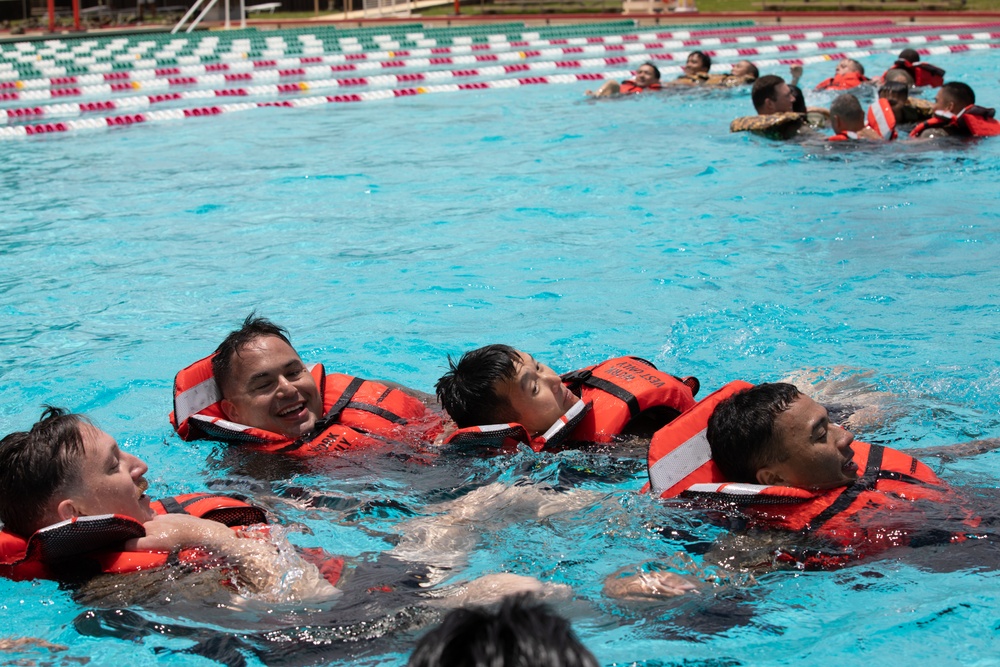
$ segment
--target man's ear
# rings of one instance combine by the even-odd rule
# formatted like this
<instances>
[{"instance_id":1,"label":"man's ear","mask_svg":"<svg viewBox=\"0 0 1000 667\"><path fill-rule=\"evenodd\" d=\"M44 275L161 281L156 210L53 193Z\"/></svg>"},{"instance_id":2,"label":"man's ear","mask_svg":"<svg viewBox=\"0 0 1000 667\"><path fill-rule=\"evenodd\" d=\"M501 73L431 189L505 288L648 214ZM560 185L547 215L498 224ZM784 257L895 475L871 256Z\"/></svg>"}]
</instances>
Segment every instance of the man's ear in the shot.
<instances>
[{"instance_id":1,"label":"man's ear","mask_svg":"<svg viewBox=\"0 0 1000 667\"><path fill-rule=\"evenodd\" d=\"M784 485L785 481L778 472L777 472L770 466L766 466L759 469L756 474L757 483L765 485Z\"/></svg>"},{"instance_id":2,"label":"man's ear","mask_svg":"<svg viewBox=\"0 0 1000 667\"><path fill-rule=\"evenodd\" d=\"M237 407L229 399L222 399L220 403L220 408L227 420L238 423L240 423L238 416L239 415Z\"/></svg>"},{"instance_id":3,"label":"man's ear","mask_svg":"<svg viewBox=\"0 0 1000 667\"><path fill-rule=\"evenodd\" d=\"M63 521L81 516L82 514L72 499L65 499L58 503L56 510L59 520L59 521Z\"/></svg>"}]
</instances>

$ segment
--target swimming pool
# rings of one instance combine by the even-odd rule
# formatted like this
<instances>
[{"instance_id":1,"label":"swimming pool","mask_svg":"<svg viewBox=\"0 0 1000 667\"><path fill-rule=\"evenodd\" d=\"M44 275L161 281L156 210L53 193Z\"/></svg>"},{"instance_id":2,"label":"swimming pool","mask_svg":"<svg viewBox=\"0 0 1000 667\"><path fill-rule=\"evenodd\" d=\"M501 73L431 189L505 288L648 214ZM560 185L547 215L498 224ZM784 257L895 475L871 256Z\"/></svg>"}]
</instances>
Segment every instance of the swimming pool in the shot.
<instances>
[{"instance_id":1,"label":"swimming pool","mask_svg":"<svg viewBox=\"0 0 1000 667\"><path fill-rule=\"evenodd\" d=\"M668 371L699 376L706 393L731 379L766 380L814 369L832 378L856 378L885 393L894 418L865 437L903 449L998 435L998 422L997 164L1000 142L939 146L896 145L862 150L777 144L727 132L730 119L751 112L748 92L672 95L601 104L583 101L583 83L448 93L302 109L267 108L208 119L3 142L2 365L0 431L25 428L45 401L88 413L150 464L153 495L245 485L246 466L225 459L211 443L182 443L166 424L173 373L207 352L253 308L287 326L304 357L350 373L395 380L428 391L445 366L445 357L488 342L509 341L564 371L626 352L644 356ZM470 464L468 477L557 481L575 469L584 487L609 496L589 510L500 526L479 536L467 572L501 569L574 585L580 600L563 608L602 664L782 664L867 661L961 663L990 660L996 631L996 573L967 568L943 574L892 558L828 573L778 573L716 589L691 600L629 610L600 600L598 581L623 564L668 557L687 542L711 539L717 532L632 493L644 480L643 466L567 453L561 458L523 455L508 465ZM262 619L240 613L219 624L174 615L166 604L142 612L89 614L53 583L0 583L0 595L10 636L34 636L71 647L51 659L91 656L95 663L165 659L177 664L207 664L206 658L180 652L202 641L239 642L233 627L259 632ZM425 501L426 470L393 469L391 476L360 462L346 469L298 470L290 483L346 498L345 507L308 508L275 503L277 514L314 532L297 540L349 556L387 548L386 531ZM346 664L401 664L408 634L396 641L304 649L298 660L268 644L258 654L237 645L249 664L338 660ZM981 104L997 106L993 90L1000 55L994 52L927 57L976 89ZM993 488L1000 475L996 454L933 466L954 484ZM807 67L804 89L829 76L833 63ZM892 58L877 54L862 61L878 73ZM664 526L683 528L690 538L664 537Z\"/></svg>"}]
</instances>

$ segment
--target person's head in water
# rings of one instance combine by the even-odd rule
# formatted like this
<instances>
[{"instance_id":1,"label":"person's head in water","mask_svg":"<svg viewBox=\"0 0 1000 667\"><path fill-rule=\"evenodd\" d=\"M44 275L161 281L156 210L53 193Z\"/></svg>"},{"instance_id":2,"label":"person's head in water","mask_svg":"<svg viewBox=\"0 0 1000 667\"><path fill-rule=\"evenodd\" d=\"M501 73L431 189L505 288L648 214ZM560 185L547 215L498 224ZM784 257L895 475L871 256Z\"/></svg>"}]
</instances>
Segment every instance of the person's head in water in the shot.
<instances>
[{"instance_id":1,"label":"person's head in water","mask_svg":"<svg viewBox=\"0 0 1000 667\"><path fill-rule=\"evenodd\" d=\"M947 82L938 91L933 108L934 112L943 112L953 114L957 114L968 106L975 104L975 95L973 89L966 84L959 82Z\"/></svg>"},{"instance_id":2,"label":"person's head in water","mask_svg":"<svg viewBox=\"0 0 1000 667\"><path fill-rule=\"evenodd\" d=\"M560 376L547 366L537 361L528 354L506 345L494 343L463 354L457 363L449 359L449 370L437 381L436 390L439 401L458 426L465 427L499 423L520 423L533 434L543 433L559 420L579 399L562 382Z\"/></svg>"},{"instance_id":3,"label":"person's head in water","mask_svg":"<svg viewBox=\"0 0 1000 667\"><path fill-rule=\"evenodd\" d=\"M145 492L148 486L144 476L148 468L140 459L119 449L113 437L93 426L85 417L58 408L46 407L39 421L27 431L10 433L0 441L0 519L7 530L25 537L46 526L76 517L116 514L144 522L154 517Z\"/></svg>"},{"instance_id":4,"label":"person's head in water","mask_svg":"<svg viewBox=\"0 0 1000 667\"><path fill-rule=\"evenodd\" d=\"M916 50L911 48L907 48L902 50L899 54L897 60L904 60L910 63L915 63L920 62L920 55Z\"/></svg>"},{"instance_id":5,"label":"person's head in water","mask_svg":"<svg viewBox=\"0 0 1000 667\"><path fill-rule=\"evenodd\" d=\"M857 97L849 93L844 93L837 97L830 106L830 123L835 134L846 132L857 132L865 128L865 114Z\"/></svg>"},{"instance_id":6,"label":"person's head in water","mask_svg":"<svg viewBox=\"0 0 1000 667\"><path fill-rule=\"evenodd\" d=\"M750 81L756 81L759 77L759 71L756 65L754 65L750 60L740 60L732 65L731 76L745 78Z\"/></svg>"},{"instance_id":7,"label":"person's head in water","mask_svg":"<svg viewBox=\"0 0 1000 667\"><path fill-rule=\"evenodd\" d=\"M891 68L884 75L882 80L886 83L899 83L903 84L908 88L913 86L915 82L913 76L903 68Z\"/></svg>"},{"instance_id":8,"label":"person's head in water","mask_svg":"<svg viewBox=\"0 0 1000 667\"><path fill-rule=\"evenodd\" d=\"M728 480L736 482L791 486L809 489L827 489L852 484L858 477L858 466L853 462L852 433L830 422L827 410L790 384L774 383L759 385L735 394L719 404L709 419L706 436L710 444L713 460Z\"/></svg>"},{"instance_id":9,"label":"person's head in water","mask_svg":"<svg viewBox=\"0 0 1000 667\"><path fill-rule=\"evenodd\" d=\"M294 438L310 432L322 414L323 404L316 381L290 343L285 330L269 321L252 313L246 319L241 328L230 333L217 349L212 360L213 373L222 398L221 408L227 419L237 423Z\"/></svg>"},{"instance_id":10,"label":"person's head in water","mask_svg":"<svg viewBox=\"0 0 1000 667\"><path fill-rule=\"evenodd\" d=\"M579 641L568 622L528 596L520 595L506 598L497 609L491 610L479 607L467 607L451 611L437 628L433 629L420 639L406 667L598 667L599 663L586 647Z\"/></svg>"},{"instance_id":11,"label":"person's head in water","mask_svg":"<svg viewBox=\"0 0 1000 667\"><path fill-rule=\"evenodd\" d=\"M754 84L751 91L751 97L755 108L759 114L766 115L777 113L791 112L796 99L789 86L781 77L774 75L765 75L757 80Z\"/></svg>"},{"instance_id":12,"label":"person's head in water","mask_svg":"<svg viewBox=\"0 0 1000 667\"><path fill-rule=\"evenodd\" d=\"M693 51L687 58L684 68L684 75L693 76L699 74L706 74L710 71L711 65L711 59L708 55L701 51Z\"/></svg>"},{"instance_id":13,"label":"person's head in water","mask_svg":"<svg viewBox=\"0 0 1000 667\"><path fill-rule=\"evenodd\" d=\"M637 69L633 80L638 87L643 88L660 82L660 72L658 68L650 62L645 62Z\"/></svg>"},{"instance_id":14,"label":"person's head in water","mask_svg":"<svg viewBox=\"0 0 1000 667\"><path fill-rule=\"evenodd\" d=\"M878 92L879 99L886 99L889 103L895 117L899 121L904 118L904 110L909 98L909 87L905 84L898 82L888 82L881 86Z\"/></svg>"},{"instance_id":15,"label":"person's head in water","mask_svg":"<svg viewBox=\"0 0 1000 667\"><path fill-rule=\"evenodd\" d=\"M841 76L850 73L856 73L863 76L865 71L863 66L859 61L852 59L842 59L838 64L835 70L835 76Z\"/></svg>"}]
</instances>

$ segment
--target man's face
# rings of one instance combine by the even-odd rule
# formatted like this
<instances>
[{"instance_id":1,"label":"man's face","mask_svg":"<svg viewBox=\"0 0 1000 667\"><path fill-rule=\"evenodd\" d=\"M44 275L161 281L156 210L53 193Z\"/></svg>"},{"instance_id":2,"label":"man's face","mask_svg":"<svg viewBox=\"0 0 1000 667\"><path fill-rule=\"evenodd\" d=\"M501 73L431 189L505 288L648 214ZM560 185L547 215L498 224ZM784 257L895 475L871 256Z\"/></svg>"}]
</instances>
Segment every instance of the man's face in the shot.
<instances>
[{"instance_id":1,"label":"man's face","mask_svg":"<svg viewBox=\"0 0 1000 667\"><path fill-rule=\"evenodd\" d=\"M954 114L958 112L957 105L950 95L945 90L941 89L937 92L933 109L934 112L942 111Z\"/></svg>"},{"instance_id":2,"label":"man's face","mask_svg":"<svg viewBox=\"0 0 1000 667\"><path fill-rule=\"evenodd\" d=\"M689 75L695 75L695 74L708 71L700 55L694 54L693 53L688 56L684 70L685 74Z\"/></svg>"},{"instance_id":3,"label":"man's face","mask_svg":"<svg viewBox=\"0 0 1000 667\"><path fill-rule=\"evenodd\" d=\"M515 421L523 425L533 434L544 433L574 405L580 400L562 382L559 376L551 368L539 363L526 353L518 352L520 362L515 364L515 373L514 377L501 383L496 392L509 400L516 416Z\"/></svg>"},{"instance_id":4,"label":"man's face","mask_svg":"<svg viewBox=\"0 0 1000 667\"><path fill-rule=\"evenodd\" d=\"M794 94L787 83L782 83L775 87L775 98L767 100L770 104L770 109L767 113L780 113L791 112L795 99Z\"/></svg>"},{"instance_id":5,"label":"man's face","mask_svg":"<svg viewBox=\"0 0 1000 667\"><path fill-rule=\"evenodd\" d=\"M768 470L778 477L764 482L810 489L828 489L850 484L858 478L858 466L853 462L852 433L830 422L825 408L806 396L801 395L786 410L777 416L774 428L776 440L787 458L783 462L770 464L758 471L758 480L764 481L760 473Z\"/></svg>"},{"instance_id":6,"label":"man's face","mask_svg":"<svg viewBox=\"0 0 1000 667\"><path fill-rule=\"evenodd\" d=\"M637 69L634 80L638 87L646 87L657 82L658 78L655 71L652 66L644 64Z\"/></svg>"},{"instance_id":7,"label":"man's face","mask_svg":"<svg viewBox=\"0 0 1000 667\"><path fill-rule=\"evenodd\" d=\"M849 59L844 59L839 61L835 71L835 76L840 76L845 74L849 72L856 71L857 67L855 66L854 62Z\"/></svg>"},{"instance_id":8,"label":"man's face","mask_svg":"<svg viewBox=\"0 0 1000 667\"><path fill-rule=\"evenodd\" d=\"M226 397L222 402L223 412L231 421L294 438L309 432L322 415L322 402L316 382L292 347L277 336L261 336L239 350L232 359L232 375L224 392Z\"/></svg>"},{"instance_id":9,"label":"man's face","mask_svg":"<svg viewBox=\"0 0 1000 667\"><path fill-rule=\"evenodd\" d=\"M741 77L750 76L752 73L750 68L752 65L748 60L742 60L732 65L731 75L735 77Z\"/></svg>"},{"instance_id":10,"label":"man's face","mask_svg":"<svg viewBox=\"0 0 1000 667\"><path fill-rule=\"evenodd\" d=\"M110 514L120 514L144 523L153 518L154 513L150 508L150 500L145 494L148 484L143 476L148 469L145 463L136 457L120 450L115 440L108 434L84 422L79 427L85 451L79 462L78 477L69 484L64 493L75 509L74 515L87 516Z\"/></svg>"},{"instance_id":11,"label":"man's face","mask_svg":"<svg viewBox=\"0 0 1000 667\"><path fill-rule=\"evenodd\" d=\"M904 108L908 99L908 95L904 94L887 93L884 97L889 103L897 122L902 122L904 112Z\"/></svg>"}]
</instances>

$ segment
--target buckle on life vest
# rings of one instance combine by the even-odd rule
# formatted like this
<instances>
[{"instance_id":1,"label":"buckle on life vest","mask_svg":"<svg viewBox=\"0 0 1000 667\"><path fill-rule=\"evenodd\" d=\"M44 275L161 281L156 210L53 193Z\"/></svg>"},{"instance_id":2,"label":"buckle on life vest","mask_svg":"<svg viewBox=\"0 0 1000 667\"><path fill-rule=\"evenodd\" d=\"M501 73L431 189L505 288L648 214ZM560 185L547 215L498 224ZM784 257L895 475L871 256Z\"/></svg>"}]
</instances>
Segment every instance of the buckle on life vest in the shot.
<instances>
[{"instance_id":1,"label":"buckle on life vest","mask_svg":"<svg viewBox=\"0 0 1000 667\"><path fill-rule=\"evenodd\" d=\"M566 373L560 376L563 383L568 385L572 389L577 389L593 376L593 371L590 369L581 369Z\"/></svg>"}]
</instances>

